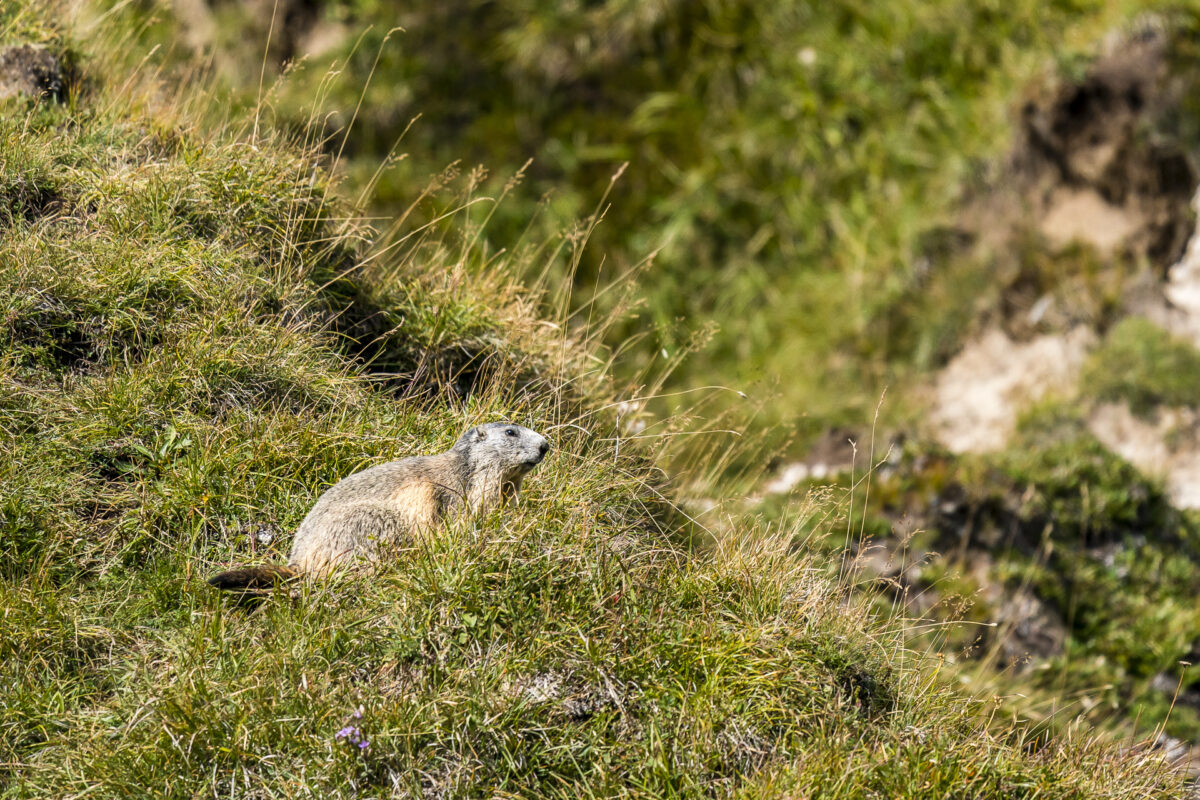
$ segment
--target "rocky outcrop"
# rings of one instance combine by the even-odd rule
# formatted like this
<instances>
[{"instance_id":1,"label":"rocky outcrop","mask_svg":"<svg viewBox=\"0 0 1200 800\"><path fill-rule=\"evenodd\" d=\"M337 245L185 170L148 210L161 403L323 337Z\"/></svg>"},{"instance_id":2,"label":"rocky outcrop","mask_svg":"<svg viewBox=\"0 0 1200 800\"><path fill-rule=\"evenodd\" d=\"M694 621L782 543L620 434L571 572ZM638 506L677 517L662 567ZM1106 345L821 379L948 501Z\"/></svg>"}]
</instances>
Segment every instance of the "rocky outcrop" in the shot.
<instances>
[{"instance_id":1,"label":"rocky outcrop","mask_svg":"<svg viewBox=\"0 0 1200 800\"><path fill-rule=\"evenodd\" d=\"M56 100L63 99L67 86L66 74L61 59L45 47L26 44L0 49L0 101L20 96L47 97Z\"/></svg>"},{"instance_id":2,"label":"rocky outcrop","mask_svg":"<svg viewBox=\"0 0 1200 800\"><path fill-rule=\"evenodd\" d=\"M1180 257L1191 231L1187 204L1197 182L1196 172L1182 148L1167 137L1146 136L1145 123L1174 101L1169 83L1166 34L1151 23L1131 35L1114 39L1081 80L1062 84L1043 98L1031 99L1023 107L1020 130L1022 141L1014 156L1014 164L1039 223L1039 229L1056 247L1083 240L1105 254L1121 248L1140 254L1164 268Z\"/></svg>"},{"instance_id":3,"label":"rocky outcrop","mask_svg":"<svg viewBox=\"0 0 1200 800\"><path fill-rule=\"evenodd\" d=\"M1096 337L1087 326L1078 326L1065 333L1040 335L1027 342L1016 341L999 329L992 329L965 347L937 377L933 395L932 423L937 440L953 452L980 452L1003 449L1013 431L1019 413L1054 390L1060 390L1073 384Z\"/></svg>"}]
</instances>

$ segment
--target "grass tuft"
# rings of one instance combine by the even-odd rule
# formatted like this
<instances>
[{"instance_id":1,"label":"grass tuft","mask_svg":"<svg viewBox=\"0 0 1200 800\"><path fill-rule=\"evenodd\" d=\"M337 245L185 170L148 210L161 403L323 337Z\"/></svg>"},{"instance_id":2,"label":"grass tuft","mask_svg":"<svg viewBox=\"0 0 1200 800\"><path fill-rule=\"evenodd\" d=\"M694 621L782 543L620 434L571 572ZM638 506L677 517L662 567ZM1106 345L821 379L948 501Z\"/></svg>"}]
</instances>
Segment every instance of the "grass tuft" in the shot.
<instances>
[{"instance_id":1,"label":"grass tuft","mask_svg":"<svg viewBox=\"0 0 1200 800\"><path fill-rule=\"evenodd\" d=\"M1200 352L1189 343L1170 334L1146 319L1135 317L1128 317L1119 322L1107 335L1101 347L1091 356L1081 378L1081 385L1087 394L1101 401L1126 402L1134 413L1143 417L1151 416L1159 406L1194 406L1200 397Z\"/></svg>"}]
</instances>

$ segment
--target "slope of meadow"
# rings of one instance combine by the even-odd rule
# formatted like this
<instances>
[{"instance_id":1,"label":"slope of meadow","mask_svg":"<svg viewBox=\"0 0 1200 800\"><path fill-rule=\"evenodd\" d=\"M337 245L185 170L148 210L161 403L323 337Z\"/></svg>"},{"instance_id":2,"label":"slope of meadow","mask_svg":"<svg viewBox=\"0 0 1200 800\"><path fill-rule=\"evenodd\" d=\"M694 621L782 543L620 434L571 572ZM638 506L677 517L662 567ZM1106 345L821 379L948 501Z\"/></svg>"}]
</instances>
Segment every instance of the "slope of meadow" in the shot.
<instances>
[{"instance_id":1,"label":"slope of meadow","mask_svg":"<svg viewBox=\"0 0 1200 800\"><path fill-rule=\"evenodd\" d=\"M186 75L200 54L212 83L238 104L269 97L264 118L311 135L372 214L404 213L410 229L437 217L443 206L410 205L421 187L455 158L493 168L472 170L482 193L508 193L479 236L486 253L523 240L527 255L509 260L514 273L563 291L545 308L582 308L578 318L605 318L618 375L696 347L648 410L661 414L706 396L706 413L668 421L679 442L713 442L705 430L731 428L750 434L715 458L693 452L690 464L726 479L684 491L705 526L727 528L708 500L740 494L770 519L790 520L808 488L857 485L870 447L891 456L872 478L857 561L933 632L917 646L945 651L958 680L1053 729L1086 720L1118 737L1159 733L1167 750L1200 756L1200 516L1200 243L1190 202L1200 181L1200 17L1195 4L1176 0L804 2L448 2L398 6L381 1L145 2L104 4ZM540 242L579 242L578 220L608 191L605 218L586 250L555 261L532 256ZM639 274L639 305L624 317L607 313L630 299L617 275ZM714 417L721 408L756 409L755 427ZM989 627L943 624L964 615ZM828 537L836 561L847 540ZM875 430L867 426L888 384ZM688 463L673 450L667 468Z\"/></svg>"},{"instance_id":2,"label":"slope of meadow","mask_svg":"<svg viewBox=\"0 0 1200 800\"><path fill-rule=\"evenodd\" d=\"M40 4L5 4L0 29L5 41L41 37L75 52L80 74L64 102L14 99L0 107L0 522L0 796L507 797L1167 797L1180 789L1155 756L986 726L986 710L941 686L936 665L904 648L903 632L783 531L736 519L714 546L697 550L655 461L662 439L623 440L603 352L565 335L566 320L538 321L513 276L538 267L482 250L470 215L456 214L414 236L375 236L337 196L321 158L257 125L253 115L219 124L194 85L176 91L153 80L153 61L129 69L130 43L99 21L78 31L55 29ZM465 520L407 551L372 581L312 584L247 609L208 589L202 578L225 564L282 559L294 527L318 493L342 475L392 456L443 449L469 423L507 417L548 433L556 447L516 505L485 518Z\"/></svg>"}]
</instances>

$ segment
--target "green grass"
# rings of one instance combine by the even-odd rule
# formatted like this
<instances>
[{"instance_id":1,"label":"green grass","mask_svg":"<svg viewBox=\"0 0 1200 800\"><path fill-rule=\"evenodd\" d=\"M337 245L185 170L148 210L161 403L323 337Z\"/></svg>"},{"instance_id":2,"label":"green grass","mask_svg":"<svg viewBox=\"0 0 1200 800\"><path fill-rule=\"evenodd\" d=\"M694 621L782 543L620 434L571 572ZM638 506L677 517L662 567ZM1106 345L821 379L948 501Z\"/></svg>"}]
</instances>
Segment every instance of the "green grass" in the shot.
<instances>
[{"instance_id":1,"label":"green grass","mask_svg":"<svg viewBox=\"0 0 1200 800\"><path fill-rule=\"evenodd\" d=\"M67 107L11 103L0 109L0 184L12 211L0 227L0 740L0 797L244 796L643 797L1170 797L1179 785L1153 755L1123 754L1076 735L1048 741L1017 726L990 733L984 707L944 687L935 662L905 648L905 631L835 576L819 553L794 548L792 530L771 531L740 517L705 550L686 546L695 534L669 500L673 488L657 466L670 437L626 438L610 405L625 394L607 375L613 356L595 347L602 333L533 315L538 300L514 284L548 255L535 249L499 254L479 242L469 210L410 240L375 236L340 199L317 155L236 116L228 125L197 124L203 97L176 98L146 75L131 75L103 31L91 30L82 50L85 87ZM414 547L369 581L312 583L248 609L211 590L202 579L227 564L282 560L296 524L321 491L342 476L383 459L444 449L467 424L505 416L546 432L556 447L514 506L483 518L462 520Z\"/></svg>"}]
</instances>

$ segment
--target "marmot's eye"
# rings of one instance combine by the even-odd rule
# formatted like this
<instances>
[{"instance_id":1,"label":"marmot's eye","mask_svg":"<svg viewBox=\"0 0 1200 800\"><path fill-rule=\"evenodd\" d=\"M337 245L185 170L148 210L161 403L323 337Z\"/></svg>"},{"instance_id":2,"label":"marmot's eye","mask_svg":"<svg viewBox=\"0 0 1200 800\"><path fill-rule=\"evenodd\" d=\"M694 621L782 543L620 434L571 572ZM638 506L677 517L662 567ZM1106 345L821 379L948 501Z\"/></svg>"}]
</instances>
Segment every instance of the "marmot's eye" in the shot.
<instances>
[{"instance_id":1,"label":"marmot's eye","mask_svg":"<svg viewBox=\"0 0 1200 800\"><path fill-rule=\"evenodd\" d=\"M519 436L516 430L511 428L506 430L506 435L513 437Z\"/></svg>"}]
</instances>

